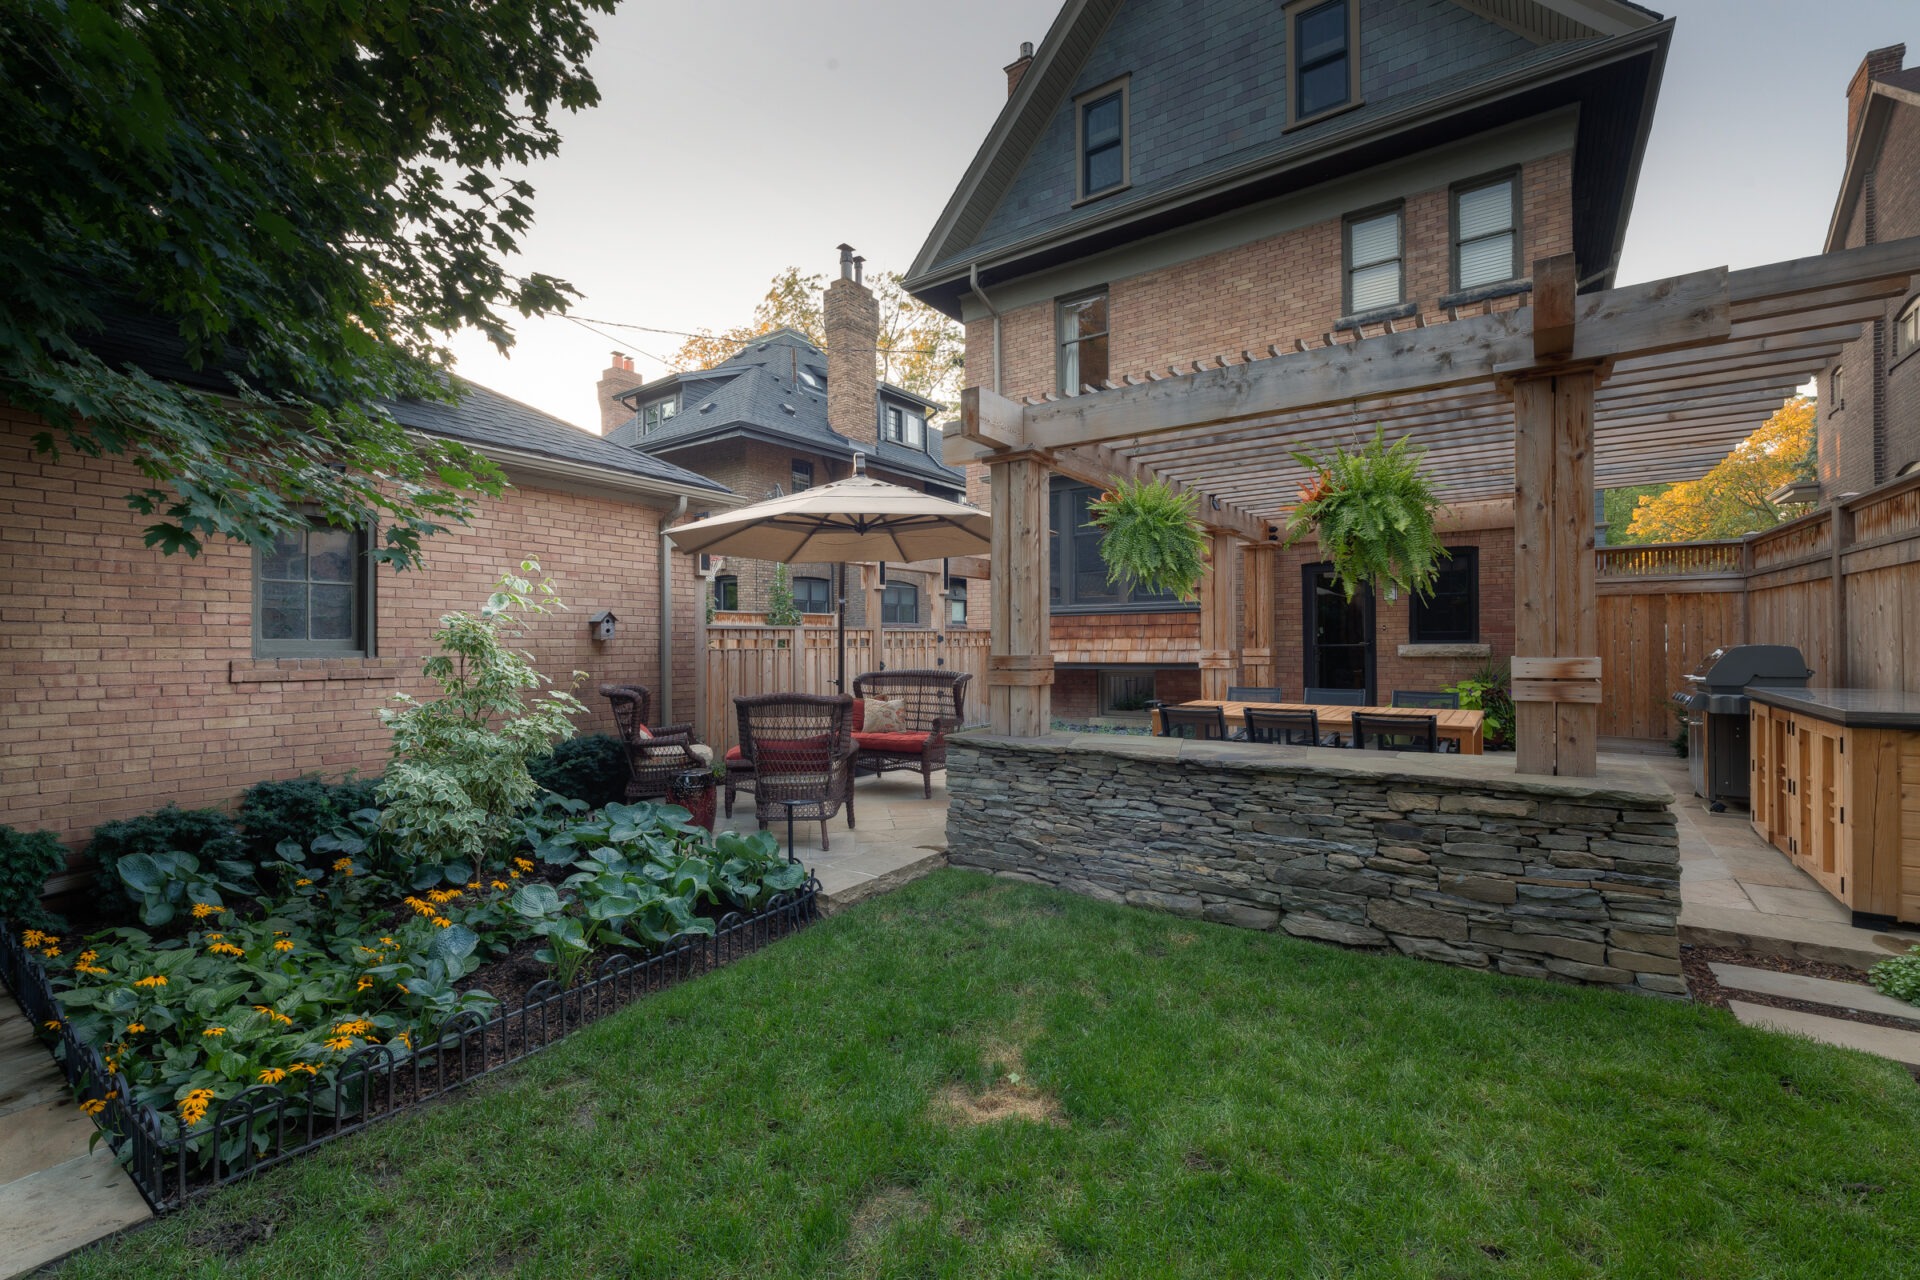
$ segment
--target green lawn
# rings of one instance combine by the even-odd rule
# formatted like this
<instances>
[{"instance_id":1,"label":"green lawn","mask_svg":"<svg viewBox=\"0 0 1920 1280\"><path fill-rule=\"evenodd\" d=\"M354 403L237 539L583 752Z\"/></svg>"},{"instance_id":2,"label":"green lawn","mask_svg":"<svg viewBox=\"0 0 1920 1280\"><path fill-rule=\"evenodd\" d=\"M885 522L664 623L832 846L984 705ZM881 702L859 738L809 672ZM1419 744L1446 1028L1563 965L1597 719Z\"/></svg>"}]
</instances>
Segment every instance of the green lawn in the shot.
<instances>
[{"instance_id":1,"label":"green lawn","mask_svg":"<svg viewBox=\"0 0 1920 1280\"><path fill-rule=\"evenodd\" d=\"M1871 1277L1913 1274L1920 1254L1920 1089L1893 1065L1741 1028L1723 1013L1341 950L1125 909L960 872L942 872L716 974L641 1003L459 1098L348 1140L67 1264L65 1276L253 1275L288 1280L347 1275L946 1276L1021 1275Z\"/></svg>"}]
</instances>

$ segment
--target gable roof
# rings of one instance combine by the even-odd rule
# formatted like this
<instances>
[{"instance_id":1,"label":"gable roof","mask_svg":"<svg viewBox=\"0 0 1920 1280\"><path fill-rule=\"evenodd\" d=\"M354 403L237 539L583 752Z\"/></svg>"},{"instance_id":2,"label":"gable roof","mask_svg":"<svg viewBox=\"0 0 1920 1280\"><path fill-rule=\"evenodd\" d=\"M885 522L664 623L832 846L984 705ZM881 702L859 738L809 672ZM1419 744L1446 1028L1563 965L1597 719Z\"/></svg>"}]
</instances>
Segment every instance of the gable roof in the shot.
<instances>
[{"instance_id":1,"label":"gable roof","mask_svg":"<svg viewBox=\"0 0 1920 1280\"><path fill-rule=\"evenodd\" d=\"M1855 208L1863 192L1867 172L1871 170L1894 114L1899 109L1920 110L1920 64L1879 77L1871 82L1831 218L1825 248L1828 253L1843 248Z\"/></svg>"},{"instance_id":2,"label":"gable roof","mask_svg":"<svg viewBox=\"0 0 1920 1280\"><path fill-rule=\"evenodd\" d=\"M1506 124L1574 104L1580 106L1578 153L1589 172L1576 174L1576 243L1582 262L1608 274L1618 252L1672 24L1620 0L1411 0L1381 9L1386 16L1361 39L1362 106L1310 128L1288 129L1284 106L1285 30L1266 0L1213 0L1204 13L1164 0L1068 0L931 231L904 281L914 295L954 316L973 266L988 286ZM1124 191L1089 203L1072 199L1073 95L1129 72L1135 173ZM1021 182L1030 170L1046 172L1045 180Z\"/></svg>"},{"instance_id":3,"label":"gable roof","mask_svg":"<svg viewBox=\"0 0 1920 1280\"><path fill-rule=\"evenodd\" d=\"M621 400L644 404L672 386L681 388L681 408L675 416L646 433L639 413L609 432L606 440L620 446L668 455L733 439L755 439L801 448L813 453L850 460L856 451L866 453L874 466L956 488L964 488L964 473L943 463L936 454L884 440L858 445L829 426L825 388L827 372L826 354L795 329L781 329L755 339L713 368L670 375L621 394ZM931 410L937 403L876 379L879 395Z\"/></svg>"}]
</instances>

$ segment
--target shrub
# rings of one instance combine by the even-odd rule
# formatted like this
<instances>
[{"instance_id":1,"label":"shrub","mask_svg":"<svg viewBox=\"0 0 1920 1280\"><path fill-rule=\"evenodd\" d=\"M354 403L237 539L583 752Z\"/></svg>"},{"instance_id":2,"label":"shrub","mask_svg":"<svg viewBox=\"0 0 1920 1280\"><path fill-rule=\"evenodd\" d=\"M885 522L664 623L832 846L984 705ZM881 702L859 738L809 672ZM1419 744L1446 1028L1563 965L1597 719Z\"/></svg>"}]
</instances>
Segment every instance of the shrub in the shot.
<instances>
[{"instance_id":1,"label":"shrub","mask_svg":"<svg viewBox=\"0 0 1920 1280\"><path fill-rule=\"evenodd\" d=\"M176 852L189 854L204 862L242 859L246 850L230 816L216 809L182 810L170 804L159 811L138 817L104 824L98 827L85 853L97 863L96 875L103 893L103 904L140 901L128 892L118 869L122 859L137 854L158 855Z\"/></svg>"},{"instance_id":2,"label":"shrub","mask_svg":"<svg viewBox=\"0 0 1920 1280\"><path fill-rule=\"evenodd\" d=\"M529 761L529 772L538 785L548 791L566 798L580 800L594 810L622 800L630 777L625 747L618 739L605 735L588 735L558 743L549 757Z\"/></svg>"},{"instance_id":3,"label":"shrub","mask_svg":"<svg viewBox=\"0 0 1920 1280\"><path fill-rule=\"evenodd\" d=\"M47 911L40 901L45 881L64 866L66 851L57 838L50 832L23 832L0 824L0 919L27 927L63 932L66 924Z\"/></svg>"},{"instance_id":4,"label":"shrub","mask_svg":"<svg viewBox=\"0 0 1920 1280\"><path fill-rule=\"evenodd\" d=\"M291 840L304 847L320 836L345 827L353 813L377 807L377 779L352 779L332 784L314 776L296 779L264 781L246 790L237 816L250 854L257 860L269 859L283 841Z\"/></svg>"},{"instance_id":5,"label":"shrub","mask_svg":"<svg viewBox=\"0 0 1920 1280\"><path fill-rule=\"evenodd\" d=\"M1876 964L1870 971L1869 976L1873 986L1886 995L1914 1004L1920 1004L1920 947L1914 947L1905 954L1887 959Z\"/></svg>"},{"instance_id":6,"label":"shrub","mask_svg":"<svg viewBox=\"0 0 1920 1280\"><path fill-rule=\"evenodd\" d=\"M1490 749L1504 749L1513 746L1515 727L1515 710L1510 691L1511 685L1510 669L1505 662L1489 662L1471 676L1444 689L1459 695L1461 709L1484 711L1483 730L1484 745Z\"/></svg>"}]
</instances>

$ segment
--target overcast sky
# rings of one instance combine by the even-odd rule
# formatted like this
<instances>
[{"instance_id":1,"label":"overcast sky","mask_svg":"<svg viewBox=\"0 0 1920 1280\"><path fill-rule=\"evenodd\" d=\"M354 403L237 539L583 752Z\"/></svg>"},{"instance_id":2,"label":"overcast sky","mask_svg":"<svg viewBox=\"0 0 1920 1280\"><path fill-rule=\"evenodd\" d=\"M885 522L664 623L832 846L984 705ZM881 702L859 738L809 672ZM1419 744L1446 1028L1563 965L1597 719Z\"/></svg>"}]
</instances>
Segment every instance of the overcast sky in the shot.
<instances>
[{"instance_id":1,"label":"overcast sky","mask_svg":"<svg viewBox=\"0 0 1920 1280\"><path fill-rule=\"evenodd\" d=\"M537 220L520 266L561 276L582 290L576 317L672 330L727 327L746 320L774 274L789 265L825 273L835 268L837 243L853 243L874 270L905 270L1005 99L1003 68L1024 40L1040 41L1058 8L1054 0L980 0L934 5L921 0L730 0L723 4L628 3L603 20L592 66L603 100L595 110L563 119L564 150L532 172ZM1920 60L1920 3L1905 0L1652 0L1679 19L1619 277L1623 284L1716 265L1745 266L1819 252L1843 165L1846 83L1867 49L1906 41ZM590 429L599 427L593 385L615 347L632 354L650 378L679 344L677 336L550 319L523 323L510 358L473 333L455 339L461 374Z\"/></svg>"}]
</instances>

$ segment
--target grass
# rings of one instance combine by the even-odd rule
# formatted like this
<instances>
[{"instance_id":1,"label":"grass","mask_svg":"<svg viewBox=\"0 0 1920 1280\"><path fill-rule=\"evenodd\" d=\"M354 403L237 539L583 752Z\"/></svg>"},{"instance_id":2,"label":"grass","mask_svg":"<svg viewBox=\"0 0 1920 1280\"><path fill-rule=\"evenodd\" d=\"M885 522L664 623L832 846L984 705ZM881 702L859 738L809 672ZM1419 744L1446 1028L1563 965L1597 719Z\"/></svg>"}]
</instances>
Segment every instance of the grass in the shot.
<instances>
[{"instance_id":1,"label":"grass","mask_svg":"<svg viewBox=\"0 0 1920 1280\"><path fill-rule=\"evenodd\" d=\"M1891 1064L1741 1027L1717 1011L1374 956L1169 918L950 870L853 910L733 967L645 1001L463 1096L363 1134L68 1262L64 1277L526 1275L671 1277L1097 1275L1479 1277L1726 1277L1910 1275L1920 1230L1914 1146L1920 1102L1913 1080Z\"/></svg>"}]
</instances>

